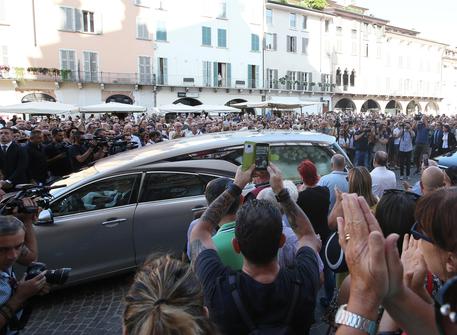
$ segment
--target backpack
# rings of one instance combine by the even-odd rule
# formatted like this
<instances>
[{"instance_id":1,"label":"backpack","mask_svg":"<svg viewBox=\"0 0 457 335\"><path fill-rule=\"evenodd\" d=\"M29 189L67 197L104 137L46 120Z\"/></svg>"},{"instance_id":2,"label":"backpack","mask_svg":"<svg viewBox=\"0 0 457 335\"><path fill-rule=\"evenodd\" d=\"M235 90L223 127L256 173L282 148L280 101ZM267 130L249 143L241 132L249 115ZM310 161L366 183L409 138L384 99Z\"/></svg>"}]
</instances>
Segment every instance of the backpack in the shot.
<instances>
[{"instance_id":1,"label":"backpack","mask_svg":"<svg viewBox=\"0 0 457 335\"><path fill-rule=\"evenodd\" d=\"M241 299L238 287L239 287L239 282L240 274L238 271L235 275L229 275L229 283L231 291L231 294L237 309L241 316L244 323L249 329L249 335L289 335L296 334L291 330L290 326L295 308L299 297L299 282L294 281L294 289L291 304L288 311L286 320L284 323L277 325L256 325L250 317Z\"/></svg>"}]
</instances>

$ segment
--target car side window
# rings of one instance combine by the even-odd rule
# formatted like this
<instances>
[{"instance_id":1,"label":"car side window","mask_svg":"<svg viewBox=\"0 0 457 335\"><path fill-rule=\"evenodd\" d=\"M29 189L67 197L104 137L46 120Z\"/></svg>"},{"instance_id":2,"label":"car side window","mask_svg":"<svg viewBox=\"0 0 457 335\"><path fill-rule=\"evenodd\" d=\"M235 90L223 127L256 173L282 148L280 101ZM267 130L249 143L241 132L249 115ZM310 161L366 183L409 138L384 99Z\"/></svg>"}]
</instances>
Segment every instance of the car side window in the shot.
<instances>
[{"instance_id":1,"label":"car side window","mask_svg":"<svg viewBox=\"0 0 457 335\"><path fill-rule=\"evenodd\" d=\"M127 175L114 177L95 182L80 188L65 196L52 204L51 209L54 215L58 216L101 209L111 208L126 205L135 201L134 192L139 175Z\"/></svg>"},{"instance_id":2,"label":"car side window","mask_svg":"<svg viewBox=\"0 0 457 335\"><path fill-rule=\"evenodd\" d=\"M193 174L177 173L164 173L148 173L145 179L141 195L140 202L156 201L161 200L181 198L186 197L203 195L205 190L206 184L212 179L217 178L212 176L206 176Z\"/></svg>"}]
</instances>

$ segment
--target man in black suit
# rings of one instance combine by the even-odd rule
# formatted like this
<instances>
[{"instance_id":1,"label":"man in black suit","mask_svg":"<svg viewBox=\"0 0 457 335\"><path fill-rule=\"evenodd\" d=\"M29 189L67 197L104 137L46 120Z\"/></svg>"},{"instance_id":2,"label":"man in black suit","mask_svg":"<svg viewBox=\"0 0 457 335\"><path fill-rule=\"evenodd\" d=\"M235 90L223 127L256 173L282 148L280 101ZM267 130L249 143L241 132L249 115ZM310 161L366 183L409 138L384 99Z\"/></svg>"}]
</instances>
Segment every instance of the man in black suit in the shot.
<instances>
[{"instance_id":1,"label":"man in black suit","mask_svg":"<svg viewBox=\"0 0 457 335\"><path fill-rule=\"evenodd\" d=\"M28 177L32 182L44 184L48 178L49 170L47 162L47 158L46 154L44 150L43 139L43 135L41 130L36 129L31 131L29 142L25 145L28 155L29 161L27 169L27 173Z\"/></svg>"},{"instance_id":2,"label":"man in black suit","mask_svg":"<svg viewBox=\"0 0 457 335\"><path fill-rule=\"evenodd\" d=\"M441 150L442 144L443 133L442 128L442 124L441 122L437 122L435 128L435 130L432 135L430 140L431 142L431 157L434 157L439 155Z\"/></svg>"},{"instance_id":3,"label":"man in black suit","mask_svg":"<svg viewBox=\"0 0 457 335\"><path fill-rule=\"evenodd\" d=\"M0 169L2 174L2 178L0 181L0 187L4 189L11 188L18 184L27 183L26 169L28 165L28 157L25 148L13 142L12 139L13 133L11 129L7 128L2 128L0 131Z\"/></svg>"}]
</instances>

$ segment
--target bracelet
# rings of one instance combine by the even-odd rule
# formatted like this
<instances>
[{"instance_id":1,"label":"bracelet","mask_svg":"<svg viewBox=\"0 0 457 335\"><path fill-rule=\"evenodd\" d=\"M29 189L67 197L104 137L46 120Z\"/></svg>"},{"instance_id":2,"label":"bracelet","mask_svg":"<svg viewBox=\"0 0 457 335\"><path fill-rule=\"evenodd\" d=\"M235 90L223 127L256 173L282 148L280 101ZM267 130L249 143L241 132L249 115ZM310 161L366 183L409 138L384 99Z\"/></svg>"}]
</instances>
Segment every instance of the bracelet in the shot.
<instances>
[{"instance_id":1,"label":"bracelet","mask_svg":"<svg viewBox=\"0 0 457 335\"><path fill-rule=\"evenodd\" d=\"M374 335L377 333L378 323L377 321L370 320L357 314L351 312L346 310L347 304L340 306L335 317L335 323L339 325L344 325L356 329L360 330L370 335Z\"/></svg>"},{"instance_id":2,"label":"bracelet","mask_svg":"<svg viewBox=\"0 0 457 335\"><path fill-rule=\"evenodd\" d=\"M235 198L240 196L242 192L242 189L238 186L236 184L232 183L233 184L229 184L231 185L227 187L227 191Z\"/></svg>"},{"instance_id":3,"label":"bracelet","mask_svg":"<svg viewBox=\"0 0 457 335\"><path fill-rule=\"evenodd\" d=\"M275 195L278 202L284 202L290 199L290 195L287 189L285 188L283 188L279 193Z\"/></svg>"}]
</instances>

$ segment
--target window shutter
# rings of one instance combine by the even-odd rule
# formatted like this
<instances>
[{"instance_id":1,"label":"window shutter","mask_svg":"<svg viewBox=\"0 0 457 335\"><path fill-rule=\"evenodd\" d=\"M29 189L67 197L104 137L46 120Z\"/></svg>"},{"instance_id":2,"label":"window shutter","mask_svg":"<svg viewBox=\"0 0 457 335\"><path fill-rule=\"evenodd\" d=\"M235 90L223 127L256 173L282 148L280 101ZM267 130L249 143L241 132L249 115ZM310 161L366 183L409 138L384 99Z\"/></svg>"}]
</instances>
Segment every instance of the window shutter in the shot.
<instances>
[{"instance_id":1,"label":"window shutter","mask_svg":"<svg viewBox=\"0 0 457 335\"><path fill-rule=\"evenodd\" d=\"M94 30L96 34L102 34L103 32L103 22L102 13L98 12L97 12L95 13L94 14ZM146 37L149 38L149 37L150 36Z\"/></svg>"},{"instance_id":2,"label":"window shutter","mask_svg":"<svg viewBox=\"0 0 457 335\"><path fill-rule=\"evenodd\" d=\"M302 53L304 54L308 54L308 49L309 39L304 37L302 39Z\"/></svg>"},{"instance_id":3,"label":"window shutter","mask_svg":"<svg viewBox=\"0 0 457 335\"><path fill-rule=\"evenodd\" d=\"M68 63L67 50L60 50L60 55L61 65L60 63L61 69L68 69Z\"/></svg>"},{"instance_id":4,"label":"window shutter","mask_svg":"<svg viewBox=\"0 0 457 335\"><path fill-rule=\"evenodd\" d=\"M82 11L78 9L74 9L74 31L79 31L79 32L83 30L82 23Z\"/></svg>"},{"instance_id":5,"label":"window shutter","mask_svg":"<svg viewBox=\"0 0 457 335\"><path fill-rule=\"evenodd\" d=\"M208 75L207 62L205 61L203 61L203 66L202 70L203 74L203 86L207 86L208 79Z\"/></svg>"},{"instance_id":6,"label":"window shutter","mask_svg":"<svg viewBox=\"0 0 457 335\"><path fill-rule=\"evenodd\" d=\"M59 29L64 30L68 30L67 24L68 26L67 8L63 7L60 7L60 22ZM1 0L0 2L1 4Z\"/></svg>"},{"instance_id":7,"label":"window shutter","mask_svg":"<svg viewBox=\"0 0 457 335\"><path fill-rule=\"evenodd\" d=\"M90 53L85 51L84 53L83 51L83 58L84 64L83 68L84 72L84 78L88 81L90 78Z\"/></svg>"},{"instance_id":8,"label":"window shutter","mask_svg":"<svg viewBox=\"0 0 457 335\"><path fill-rule=\"evenodd\" d=\"M277 48L277 35L275 32L273 35L273 50L275 50L276 52Z\"/></svg>"},{"instance_id":9,"label":"window shutter","mask_svg":"<svg viewBox=\"0 0 457 335\"><path fill-rule=\"evenodd\" d=\"M288 52L291 51L291 37L289 36L287 36L287 50Z\"/></svg>"},{"instance_id":10,"label":"window shutter","mask_svg":"<svg viewBox=\"0 0 457 335\"><path fill-rule=\"evenodd\" d=\"M219 86L218 85L218 64L219 63L215 62L213 64L213 82L215 87Z\"/></svg>"},{"instance_id":11,"label":"window shutter","mask_svg":"<svg viewBox=\"0 0 457 335\"><path fill-rule=\"evenodd\" d=\"M249 88L252 87L252 80L251 65L248 65L248 86Z\"/></svg>"},{"instance_id":12,"label":"window shutter","mask_svg":"<svg viewBox=\"0 0 457 335\"><path fill-rule=\"evenodd\" d=\"M163 58L163 81L166 86L168 83L168 60L167 58Z\"/></svg>"},{"instance_id":13,"label":"window shutter","mask_svg":"<svg viewBox=\"0 0 457 335\"><path fill-rule=\"evenodd\" d=\"M231 63L227 63L227 72L226 76L227 74L226 83L226 87L231 87Z\"/></svg>"},{"instance_id":14,"label":"window shutter","mask_svg":"<svg viewBox=\"0 0 457 335\"><path fill-rule=\"evenodd\" d=\"M254 64L255 72L255 87L258 88L259 88L260 76L259 66L255 66Z\"/></svg>"}]
</instances>

